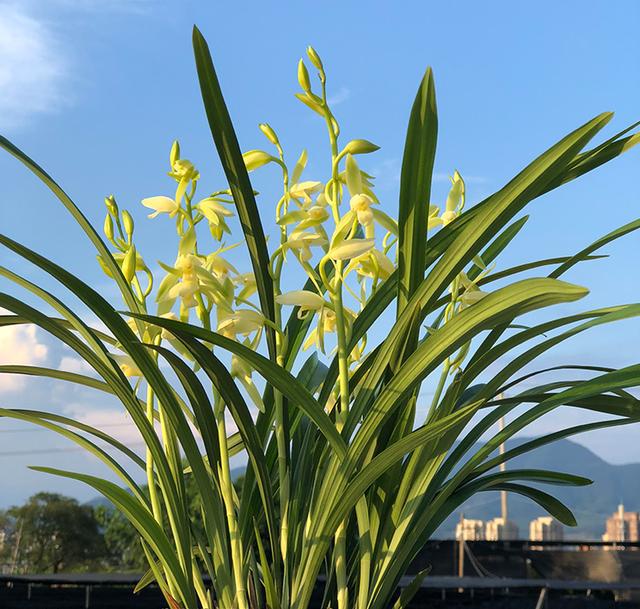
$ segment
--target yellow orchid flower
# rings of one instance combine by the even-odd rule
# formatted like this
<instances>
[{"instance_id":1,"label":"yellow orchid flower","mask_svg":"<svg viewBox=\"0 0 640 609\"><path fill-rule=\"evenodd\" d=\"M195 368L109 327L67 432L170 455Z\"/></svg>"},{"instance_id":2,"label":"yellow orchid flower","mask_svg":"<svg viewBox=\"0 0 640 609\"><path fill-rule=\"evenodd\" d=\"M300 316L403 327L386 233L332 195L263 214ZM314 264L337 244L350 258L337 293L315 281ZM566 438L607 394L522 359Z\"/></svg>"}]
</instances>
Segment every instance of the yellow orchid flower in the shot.
<instances>
[{"instance_id":1,"label":"yellow orchid flower","mask_svg":"<svg viewBox=\"0 0 640 609\"><path fill-rule=\"evenodd\" d=\"M209 197L204 199L195 206L205 217L208 221L212 235L218 242L222 237L222 233L231 233L224 217L229 217L235 214L214 198Z\"/></svg>"},{"instance_id":2,"label":"yellow orchid flower","mask_svg":"<svg viewBox=\"0 0 640 609\"><path fill-rule=\"evenodd\" d=\"M200 177L199 173L193 164L189 161L185 159L177 159L173 161L172 170L168 175L173 178L178 182L184 179L196 180Z\"/></svg>"},{"instance_id":3,"label":"yellow orchid flower","mask_svg":"<svg viewBox=\"0 0 640 609\"><path fill-rule=\"evenodd\" d=\"M351 197L350 202L350 207L352 211L356 213L359 223L365 227L369 225L373 222L373 212L370 207L374 202L372 198L366 194L360 193Z\"/></svg>"},{"instance_id":4,"label":"yellow orchid flower","mask_svg":"<svg viewBox=\"0 0 640 609\"><path fill-rule=\"evenodd\" d=\"M166 196L155 196L153 197L146 198L141 201L143 206L154 210L155 211L147 216L150 218L155 218L161 213L168 213L170 218L173 218L178 212L180 206L176 200Z\"/></svg>"},{"instance_id":5,"label":"yellow orchid flower","mask_svg":"<svg viewBox=\"0 0 640 609\"><path fill-rule=\"evenodd\" d=\"M302 204L300 208L289 212L280 217L277 222L280 226L298 223L297 229L302 230L311 227L318 227L330 217L327 207L326 197L321 193L314 202L310 200Z\"/></svg>"},{"instance_id":6,"label":"yellow orchid flower","mask_svg":"<svg viewBox=\"0 0 640 609\"><path fill-rule=\"evenodd\" d=\"M320 313L317 326L310 333L303 346L303 350L306 350L313 345L314 345L324 353L325 353L324 337L326 333L332 333L336 331L336 315L334 311L324 306Z\"/></svg>"},{"instance_id":7,"label":"yellow orchid flower","mask_svg":"<svg viewBox=\"0 0 640 609\"><path fill-rule=\"evenodd\" d=\"M373 249L351 263L355 266L357 274L363 277L368 277L375 280L385 280L394 272L395 268L393 263L384 253L374 247Z\"/></svg>"},{"instance_id":8,"label":"yellow orchid flower","mask_svg":"<svg viewBox=\"0 0 640 609\"><path fill-rule=\"evenodd\" d=\"M175 265L175 270L181 274L181 280L170 288L167 293L167 298L170 299L180 298L185 308L192 308L196 306L197 302L194 295L199 291L200 287L197 275L197 269L201 267L203 263L197 256L191 254L179 255Z\"/></svg>"},{"instance_id":9,"label":"yellow orchid flower","mask_svg":"<svg viewBox=\"0 0 640 609\"><path fill-rule=\"evenodd\" d=\"M188 309L197 306L197 301L195 296L199 290L199 284L194 275L193 277L184 278L169 291L168 296L173 299L180 298L184 307Z\"/></svg>"},{"instance_id":10,"label":"yellow orchid flower","mask_svg":"<svg viewBox=\"0 0 640 609\"><path fill-rule=\"evenodd\" d=\"M460 281L464 289L464 291L459 298L461 304L461 308L465 308L476 303L487 295L487 292L485 292L478 287L476 282L480 277L476 278L476 280L470 280L466 273L462 272L460 275Z\"/></svg>"},{"instance_id":11,"label":"yellow orchid flower","mask_svg":"<svg viewBox=\"0 0 640 609\"><path fill-rule=\"evenodd\" d=\"M345 240L334 246L330 249L327 255L330 258L335 261L340 260L345 260L357 258L363 255L373 248L375 244L374 239L366 239L355 238Z\"/></svg>"},{"instance_id":12,"label":"yellow orchid flower","mask_svg":"<svg viewBox=\"0 0 640 609\"><path fill-rule=\"evenodd\" d=\"M252 373L253 371L246 361L234 354L233 353L231 360L231 376L238 379L260 412L265 412L265 408L261 396L252 379ZM245 346L251 347L250 341L244 341Z\"/></svg>"},{"instance_id":13,"label":"yellow orchid flower","mask_svg":"<svg viewBox=\"0 0 640 609\"><path fill-rule=\"evenodd\" d=\"M256 292L257 288L255 276L254 274L249 272L237 275L232 281L236 285L241 287L240 291L237 296L237 299L241 300L245 300L251 297Z\"/></svg>"},{"instance_id":14,"label":"yellow orchid flower","mask_svg":"<svg viewBox=\"0 0 640 609\"><path fill-rule=\"evenodd\" d=\"M247 171L250 172L271 162L279 162L277 158L261 150L250 150L242 154Z\"/></svg>"},{"instance_id":15,"label":"yellow orchid flower","mask_svg":"<svg viewBox=\"0 0 640 609\"><path fill-rule=\"evenodd\" d=\"M241 309L221 318L218 324L218 332L230 338L235 338L239 334L245 336L257 331L261 330L264 325L264 318L262 314L254 310L246 309Z\"/></svg>"},{"instance_id":16,"label":"yellow orchid flower","mask_svg":"<svg viewBox=\"0 0 640 609\"><path fill-rule=\"evenodd\" d=\"M303 346L303 351L314 345L325 354L325 348L324 339L326 334L336 332L337 321L335 311L326 306L320 310L317 325L310 333ZM354 312L345 307L344 312L347 324L351 324L355 316Z\"/></svg>"},{"instance_id":17,"label":"yellow orchid flower","mask_svg":"<svg viewBox=\"0 0 640 609\"><path fill-rule=\"evenodd\" d=\"M326 239L322 236L314 232L308 232L303 230L295 229L290 235L283 249L289 249L294 251L302 262L306 262L312 258L311 247L326 245Z\"/></svg>"},{"instance_id":18,"label":"yellow orchid flower","mask_svg":"<svg viewBox=\"0 0 640 609\"><path fill-rule=\"evenodd\" d=\"M183 197L189 184L198 180L200 176L200 174L191 162L185 159L175 159L172 164L172 170L167 174L179 183L176 190L175 201L179 204Z\"/></svg>"},{"instance_id":19,"label":"yellow orchid flower","mask_svg":"<svg viewBox=\"0 0 640 609\"><path fill-rule=\"evenodd\" d=\"M321 191L323 188L322 182L316 181L303 181L292 185L289 189L289 193L292 199L301 200L305 203L308 204L312 203L311 194Z\"/></svg>"},{"instance_id":20,"label":"yellow orchid flower","mask_svg":"<svg viewBox=\"0 0 640 609\"><path fill-rule=\"evenodd\" d=\"M465 198L465 185L463 180L458 171L454 171L454 175L451 179L452 185L447 198L445 206L445 210L441 217L443 226L447 225L459 216L464 206Z\"/></svg>"},{"instance_id":21,"label":"yellow orchid flower","mask_svg":"<svg viewBox=\"0 0 640 609\"><path fill-rule=\"evenodd\" d=\"M298 318L303 319L309 312L316 311L320 311L327 305L323 297L314 292L306 290L296 290L276 296L276 301L278 304L298 307Z\"/></svg>"},{"instance_id":22,"label":"yellow orchid flower","mask_svg":"<svg viewBox=\"0 0 640 609\"><path fill-rule=\"evenodd\" d=\"M219 280L225 279L231 273L237 274L236 268L224 258L217 253L211 253L206 258L205 268L213 274Z\"/></svg>"},{"instance_id":23,"label":"yellow orchid flower","mask_svg":"<svg viewBox=\"0 0 640 609\"><path fill-rule=\"evenodd\" d=\"M129 378L134 377L138 377L142 376L142 373L137 365L132 358L128 355L110 354L112 358L116 363L125 376Z\"/></svg>"},{"instance_id":24,"label":"yellow orchid flower","mask_svg":"<svg viewBox=\"0 0 640 609\"><path fill-rule=\"evenodd\" d=\"M431 229L442 225L443 223L442 219L439 216L440 212L440 208L436 205L430 204L429 206L428 221L428 228Z\"/></svg>"}]
</instances>

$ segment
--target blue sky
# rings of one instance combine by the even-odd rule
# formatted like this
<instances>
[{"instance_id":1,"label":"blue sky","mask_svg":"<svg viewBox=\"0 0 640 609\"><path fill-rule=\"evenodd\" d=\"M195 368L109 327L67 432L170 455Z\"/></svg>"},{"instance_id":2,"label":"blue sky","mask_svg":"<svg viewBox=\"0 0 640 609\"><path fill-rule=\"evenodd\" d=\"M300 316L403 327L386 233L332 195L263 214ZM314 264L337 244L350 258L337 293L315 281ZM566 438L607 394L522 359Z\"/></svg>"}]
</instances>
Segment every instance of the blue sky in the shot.
<instances>
[{"instance_id":1,"label":"blue sky","mask_svg":"<svg viewBox=\"0 0 640 609\"><path fill-rule=\"evenodd\" d=\"M322 172L327 149L322 126L296 99L296 63L309 43L319 50L329 74L329 90L346 140L363 136L382 147L364 166L377 177L377 192L386 209L395 210L400 163L408 113L417 86L427 64L435 70L440 126L433 201L442 203L455 168L467 178L470 204L493 192L534 157L572 129L606 109L617 112L608 135L640 118L640 42L637 35L640 7L637 2L416 2L216 3L208 1L118 0L0 0L0 131L47 168L99 227L104 217L103 197L113 192L121 204L133 210L146 259L172 258L161 249L170 235L170 223L148 222L138 201L171 188L165 174L170 141L179 137L184 154L198 165L212 189L221 185L221 175L201 106L191 51L191 26L196 23L207 37L243 150L265 145L257 123L267 121L277 130L292 158L305 146L311 151L310 172ZM570 254L610 230L639 216L638 173L640 151L634 151L603 169L532 204L532 220L499 266L539 257ZM0 159L0 224L2 232L45 253L110 295L110 287L98 270L93 252L47 191L5 154ZM23 431L24 425L0 421L0 508L43 488L58 489L85 499L92 491L26 471L27 463L96 470L96 466L78 452L7 455L14 452L59 450L68 445L44 433ZM578 269L568 278L593 290L583 308L637 301L640 288L637 261L639 234L605 249L612 258ZM127 423L109 402L66 388L9 379L0 384L1 404L57 410L122 429L126 439ZM570 343L543 363L550 365L566 361L617 366L637 362L640 323L636 320ZM69 355L39 332L27 331L11 334L0 335L0 356L59 367ZM638 427L592 434L579 440L614 463L640 460ZM584 417L569 410L537 425L536 433ZM0 262L34 278L29 268L2 251ZM269 181L258 182L268 208Z\"/></svg>"}]
</instances>

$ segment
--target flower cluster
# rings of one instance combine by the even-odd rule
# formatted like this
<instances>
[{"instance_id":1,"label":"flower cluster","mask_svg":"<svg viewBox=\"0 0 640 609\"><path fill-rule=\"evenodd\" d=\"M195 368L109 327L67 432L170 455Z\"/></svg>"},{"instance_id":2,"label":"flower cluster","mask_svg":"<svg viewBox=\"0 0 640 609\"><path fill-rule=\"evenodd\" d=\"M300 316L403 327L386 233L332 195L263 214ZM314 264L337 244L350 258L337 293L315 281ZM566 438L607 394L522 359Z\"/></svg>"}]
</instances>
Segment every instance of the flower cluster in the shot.
<instances>
[{"instance_id":1,"label":"flower cluster","mask_svg":"<svg viewBox=\"0 0 640 609\"><path fill-rule=\"evenodd\" d=\"M298 78L302 91L295 96L325 120L332 152L325 180L306 178L308 155L303 149L291 170L276 131L268 123L258 126L273 150L252 149L242 156L249 173L268 166L277 167L282 176L283 190L275 206L275 230L279 233L272 251L269 270L273 283L278 320L284 307L292 307L298 317L311 322L303 349L315 348L325 353L349 342L352 322L380 285L391 277L397 266L398 223L384 211L375 193L373 176L360 168L360 162L379 147L365 139L350 140L342 149L339 145L340 126L330 107L326 92L326 76L317 52L310 48L307 56L318 71L320 92L314 92L307 67L300 61ZM192 312L204 326L258 350L267 322L253 299L257 286L252 272L238 271L231 261L234 244L226 245L222 238L232 234L233 199L228 189L219 190L199 199L195 196L202 176L192 162L181 157L179 144L175 142L170 150L168 175L175 183L174 192L142 198L142 205L150 210L149 218L167 217L175 222L179 242L174 263L158 262L164 274L155 291L157 314L189 322ZM147 309L155 278L134 246L132 215L119 209L113 196L106 200L105 234L116 249L115 257L126 279L132 283L141 305ZM451 301L443 314L442 323L485 296L478 283L488 271L483 267L471 277L462 271L451 285ZM428 229L445 228L461 214L465 203L465 183L456 170L443 209L428 202ZM231 362L231 373L240 381L259 409L262 402L252 379L251 367L235 355ZM304 289L283 290L292 278L283 271L290 258L297 261L309 281ZM366 336L345 355L347 367L360 362L366 343ZM166 331L157 335L144 325L147 339L168 342L183 353L181 345ZM140 373L124 360L118 362L125 375L136 376ZM281 329L276 327L279 349L285 349L287 339ZM131 328L139 332L142 325L132 321ZM200 226L207 226L208 237L203 236Z\"/></svg>"}]
</instances>

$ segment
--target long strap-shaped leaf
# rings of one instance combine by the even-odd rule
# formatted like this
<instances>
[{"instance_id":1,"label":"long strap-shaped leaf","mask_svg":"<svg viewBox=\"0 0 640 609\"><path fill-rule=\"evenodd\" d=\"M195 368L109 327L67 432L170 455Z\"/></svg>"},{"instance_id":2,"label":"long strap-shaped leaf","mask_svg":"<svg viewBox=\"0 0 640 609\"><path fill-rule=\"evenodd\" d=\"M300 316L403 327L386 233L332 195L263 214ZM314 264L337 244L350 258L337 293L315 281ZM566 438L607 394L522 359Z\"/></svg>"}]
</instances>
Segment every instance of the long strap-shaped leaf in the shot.
<instances>
[{"instance_id":1,"label":"long strap-shaped leaf","mask_svg":"<svg viewBox=\"0 0 640 609\"><path fill-rule=\"evenodd\" d=\"M193 587L189 584L179 563L173 546L160 526L154 519L150 511L146 509L133 497L129 493L112 482L94 476L47 467L33 466L31 469L45 473L80 481L94 488L112 502L119 510L123 512L139 533L156 554L166 568L167 577L172 578L182 594L182 599L188 609L197 609Z\"/></svg>"},{"instance_id":2,"label":"long strap-shaped leaf","mask_svg":"<svg viewBox=\"0 0 640 609\"><path fill-rule=\"evenodd\" d=\"M211 131L236 207L253 267L262 313L270 321L275 322L275 310L273 286L269 271L269 256L261 221L250 181L228 110L225 103L207 43L198 28L194 26L193 33L193 47L202 96ZM266 332L270 357L275 362L276 356L275 334L273 328L266 326Z\"/></svg>"},{"instance_id":3,"label":"long strap-shaped leaf","mask_svg":"<svg viewBox=\"0 0 640 609\"><path fill-rule=\"evenodd\" d=\"M400 312L417 287L423 281L427 235L427 226L431 189L431 182L436 150L438 124L434 81L432 69L428 68L422 80L411 111L404 149L400 182L398 221L398 284L397 307Z\"/></svg>"},{"instance_id":4,"label":"long strap-shaped leaf","mask_svg":"<svg viewBox=\"0 0 640 609\"><path fill-rule=\"evenodd\" d=\"M356 458L362 455L375 432L384 419L392 412L394 405L446 357L471 338L483 330L499 322L500 318L507 317L513 314L519 315L540 308L563 302L570 302L580 298L587 294L587 290L578 286L550 279L530 279L515 283L488 295L475 305L464 310L448 324L430 336L406 362L404 366L397 372L375 401L375 407L367 415L353 442L350 452Z\"/></svg>"},{"instance_id":5,"label":"long strap-shaped leaf","mask_svg":"<svg viewBox=\"0 0 640 609\"><path fill-rule=\"evenodd\" d=\"M538 158L496 194L491 197L492 205L483 207L481 212L476 214L474 222L466 224L417 290L402 312L385 340L367 377L369 387L375 386L382 377L389 363L404 343L408 332L415 321L417 311L421 307L428 308L448 286L453 279L490 239L492 235L513 217L527 202L531 193L561 174L566 165L611 118L611 114L602 114L568 135ZM356 399L347 424L367 410L371 403L371 393L361 392ZM453 221L443 232L457 223Z\"/></svg>"},{"instance_id":6,"label":"long strap-shaped leaf","mask_svg":"<svg viewBox=\"0 0 640 609\"><path fill-rule=\"evenodd\" d=\"M522 198L523 204L551 191L583 175L629 150L640 142L640 136L637 134L623 140L617 139L635 127L637 122L621 132L603 144L577 155L557 177L541 184L538 190L532 189ZM369 329L395 297L398 278L397 270L391 275L378 289L360 313L353 324L349 348L353 349L357 343ZM494 204L496 193L483 200L466 212L457 220L431 238L425 265L426 269L437 260L452 244L456 236L460 234L465 227L473 223L474 219L487 207ZM327 388L321 393L319 401L324 404L328 398L337 376L337 361L335 358L329 369Z\"/></svg>"},{"instance_id":7,"label":"long strap-shaped leaf","mask_svg":"<svg viewBox=\"0 0 640 609\"><path fill-rule=\"evenodd\" d=\"M312 526L305 536L308 540L306 551L302 556L293 589L294 607L304 607L312 592L319 569L335 529L357 502L367 488L387 470L406 454L414 450L422 444L436 438L466 418L470 417L477 408L477 404L473 404L429 426L423 426L390 446L365 467L347 484L349 474L354 472L353 462L342 464L340 474L335 476L328 474L325 480L329 480L330 486L320 491L321 496L316 502L316 512L310 519Z\"/></svg>"},{"instance_id":8,"label":"long strap-shaped leaf","mask_svg":"<svg viewBox=\"0 0 640 609\"><path fill-rule=\"evenodd\" d=\"M167 329L173 334L186 338L193 337L220 347L242 358L279 391L286 396L292 406L302 409L305 413L317 426L341 461L346 453L346 447L344 441L329 418L320 405L303 385L290 373L262 355L238 342L211 331L175 320L148 315L129 314L148 322Z\"/></svg>"},{"instance_id":9,"label":"long strap-shaped leaf","mask_svg":"<svg viewBox=\"0 0 640 609\"><path fill-rule=\"evenodd\" d=\"M202 461L197 444L185 419L184 414L172 388L147 349L123 319L99 293L74 275L41 255L5 236L0 234L0 243L45 271L69 289L97 315L111 331L127 353L131 356L158 398L171 421L173 427L180 436L181 445L199 478L208 481L204 466L198 471ZM191 544L183 480L178 474L183 469L176 452L172 465L167 462L166 456L159 445L155 432L139 408L138 400L120 369L112 362L113 370L108 370L105 364L81 343L73 348L89 361L94 360L93 366L96 370L103 369L102 378L112 377L118 396L134 418L147 443L156 451L154 458L162 484L162 490L175 518L175 533L179 541L178 547L187 578L191 578L190 562ZM34 322L71 345L80 341L71 333L65 330L66 336L62 337L63 328L53 327L46 317L34 309L7 295L0 295L2 300L10 304L5 307L26 317L30 317Z\"/></svg>"},{"instance_id":10,"label":"long strap-shaped leaf","mask_svg":"<svg viewBox=\"0 0 640 609\"><path fill-rule=\"evenodd\" d=\"M133 293L119 266L113 257L109 249L93 226L62 188L44 169L7 139L0 135L0 146L20 161L48 187L55 196L59 199L88 237L96 249L115 280L128 307L133 311L141 311L140 306Z\"/></svg>"},{"instance_id":11,"label":"long strap-shaped leaf","mask_svg":"<svg viewBox=\"0 0 640 609\"><path fill-rule=\"evenodd\" d=\"M47 413L25 410L0 408L0 417L6 417L31 423L52 431L72 441L99 459L121 478L143 506L150 507L148 500L138 485L128 472L106 450L79 434L53 422L54 418ZM125 454L144 470L144 462L132 451L106 434L100 432L100 438L118 450ZM64 420L63 416L58 418Z\"/></svg>"},{"instance_id":12,"label":"long strap-shaped leaf","mask_svg":"<svg viewBox=\"0 0 640 609\"><path fill-rule=\"evenodd\" d=\"M255 475L261 498L272 548L276 548L275 509L273 502L273 491L259 439L248 407L229 372L222 362L209 350L198 341L182 333L177 335L179 339L189 351L216 388L233 417L243 441L247 454Z\"/></svg>"},{"instance_id":13,"label":"long strap-shaped leaf","mask_svg":"<svg viewBox=\"0 0 640 609\"><path fill-rule=\"evenodd\" d=\"M66 433L73 433L75 437L69 437L75 442L76 436L85 439L81 435L74 432L70 432L66 427L70 427L89 434L110 445L121 453L143 470L145 466L144 460L139 457L133 450L101 430L71 418L49 412L27 409L0 409L0 417L8 417L22 420L51 429L66 437Z\"/></svg>"}]
</instances>

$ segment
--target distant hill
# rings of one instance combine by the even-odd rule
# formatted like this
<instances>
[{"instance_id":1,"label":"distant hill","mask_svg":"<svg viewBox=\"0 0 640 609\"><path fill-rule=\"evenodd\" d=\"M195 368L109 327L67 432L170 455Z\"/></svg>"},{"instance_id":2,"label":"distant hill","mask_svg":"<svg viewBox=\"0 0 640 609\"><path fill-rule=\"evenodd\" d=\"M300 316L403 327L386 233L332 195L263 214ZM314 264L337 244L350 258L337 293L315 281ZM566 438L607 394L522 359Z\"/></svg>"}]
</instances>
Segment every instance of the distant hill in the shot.
<instances>
[{"instance_id":1,"label":"distant hill","mask_svg":"<svg viewBox=\"0 0 640 609\"><path fill-rule=\"evenodd\" d=\"M604 531L605 521L616 509L621 500L626 509L632 511L640 510L640 464L614 465L607 463L588 449L570 440L561 440L516 458L507 463L508 468L531 468L548 469L581 475L595 481L592 485L585 487L555 487L547 485L541 486L571 508L578 522L578 527L565 529L565 538L599 539ZM509 518L518 524L521 537L527 538L529 521L543 514L542 509L524 497L510 494L508 500ZM462 508L466 517L488 520L500 515L499 492L481 493L467 502ZM459 512L448 519L436 533L436 537L449 538L453 536ZM520 439L507 444L507 448L522 443L527 439Z\"/></svg>"},{"instance_id":2,"label":"distant hill","mask_svg":"<svg viewBox=\"0 0 640 609\"><path fill-rule=\"evenodd\" d=\"M576 528L565 528L565 538L599 539L604 531L605 521L616 509L621 500L628 511L640 511L640 464L616 465L609 464L583 446L568 440L561 440L509 461L507 468L546 469L581 475L594 480L593 485L585 487L541 486L566 504L575 514L578 524ZM527 499L518 495L508 495L509 518L518 524L521 537L528 538L529 521L544 514L541 508ZM466 517L488 520L500 515L499 492L483 492L472 498L462 508ZM439 529L433 537L440 538L453 538L460 511L456 511ZM95 507L102 505L111 506L110 502L102 497L98 497L86 503ZM231 473L234 480L244 473L244 467L235 467ZM528 440L524 438L506 444L508 448ZM479 443L474 449L481 448Z\"/></svg>"},{"instance_id":3,"label":"distant hill","mask_svg":"<svg viewBox=\"0 0 640 609\"><path fill-rule=\"evenodd\" d=\"M109 500L102 496L98 496L88 501L83 504L93 508L104 507L109 508L113 506L113 505Z\"/></svg>"}]
</instances>

